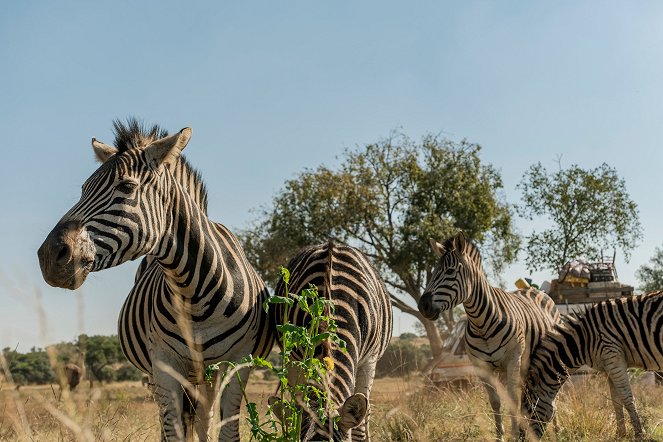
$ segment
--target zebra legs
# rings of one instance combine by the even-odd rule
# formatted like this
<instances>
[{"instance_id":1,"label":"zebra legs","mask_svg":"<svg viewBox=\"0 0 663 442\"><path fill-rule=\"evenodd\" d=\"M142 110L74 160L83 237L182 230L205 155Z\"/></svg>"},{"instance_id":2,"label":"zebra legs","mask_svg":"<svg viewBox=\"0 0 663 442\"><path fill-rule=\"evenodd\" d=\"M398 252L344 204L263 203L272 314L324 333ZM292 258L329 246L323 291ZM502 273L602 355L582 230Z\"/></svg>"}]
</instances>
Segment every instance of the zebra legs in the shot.
<instances>
[{"instance_id":1,"label":"zebra legs","mask_svg":"<svg viewBox=\"0 0 663 442\"><path fill-rule=\"evenodd\" d=\"M183 388L179 379L174 376L177 371L161 359L154 358L156 363L153 372L154 384L154 396L159 406L162 431L161 438L162 442L166 442L181 441L185 440L185 430L182 419L183 415Z\"/></svg>"},{"instance_id":2,"label":"zebra legs","mask_svg":"<svg viewBox=\"0 0 663 442\"><path fill-rule=\"evenodd\" d=\"M500 397L497 389L494 383L497 379L484 379L484 383L488 396L489 402L492 408L495 425L496 437L496 441L502 441L504 436L504 432L502 416L500 409L501 405Z\"/></svg>"},{"instance_id":3,"label":"zebra legs","mask_svg":"<svg viewBox=\"0 0 663 442\"><path fill-rule=\"evenodd\" d=\"M221 419L221 429L219 435L219 442L234 442L239 441L239 421L240 407L243 396L243 387L238 380L238 376L245 385L248 379L249 369L245 367L232 374L226 387L221 394L221 407L220 411Z\"/></svg>"},{"instance_id":4,"label":"zebra legs","mask_svg":"<svg viewBox=\"0 0 663 442\"><path fill-rule=\"evenodd\" d=\"M200 442L206 442L210 441L209 433L213 417L213 408L216 397L216 386L211 384L204 382L197 386L197 406L195 412L195 419L194 428L198 437Z\"/></svg>"},{"instance_id":5,"label":"zebra legs","mask_svg":"<svg viewBox=\"0 0 663 442\"><path fill-rule=\"evenodd\" d=\"M605 360L605 369L608 375L611 397L616 415L618 436L622 437L626 435L623 408L627 409L635 434L636 440L642 440L644 432L636 407L627 373L627 365L622 356L612 353Z\"/></svg>"},{"instance_id":6,"label":"zebra legs","mask_svg":"<svg viewBox=\"0 0 663 442\"><path fill-rule=\"evenodd\" d=\"M617 435L619 438L623 438L626 436L626 432L624 416L624 408L621 401L619 398L620 395L610 377L608 377L608 384L609 386L612 404L615 412L617 428Z\"/></svg>"},{"instance_id":7,"label":"zebra legs","mask_svg":"<svg viewBox=\"0 0 663 442\"><path fill-rule=\"evenodd\" d=\"M352 441L370 441L369 423L370 413L370 394L374 378L377 360L371 360L359 365L357 369L354 392L364 394L368 400L369 406L369 410L363 423L357 427L351 430Z\"/></svg>"}]
</instances>

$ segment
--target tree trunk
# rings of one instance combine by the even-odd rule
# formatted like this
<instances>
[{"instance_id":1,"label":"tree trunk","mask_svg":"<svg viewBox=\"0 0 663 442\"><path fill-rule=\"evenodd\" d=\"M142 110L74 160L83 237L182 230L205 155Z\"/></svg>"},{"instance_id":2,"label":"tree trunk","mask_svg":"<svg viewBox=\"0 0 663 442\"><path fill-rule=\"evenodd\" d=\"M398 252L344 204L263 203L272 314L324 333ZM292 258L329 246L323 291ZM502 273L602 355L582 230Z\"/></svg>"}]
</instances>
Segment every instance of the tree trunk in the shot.
<instances>
[{"instance_id":1,"label":"tree trunk","mask_svg":"<svg viewBox=\"0 0 663 442\"><path fill-rule=\"evenodd\" d=\"M443 346L443 342L441 337L437 326L434 321L429 320L420 318L426 332L430 344L432 356L431 362L422 370L427 373L435 365L442 354Z\"/></svg>"}]
</instances>

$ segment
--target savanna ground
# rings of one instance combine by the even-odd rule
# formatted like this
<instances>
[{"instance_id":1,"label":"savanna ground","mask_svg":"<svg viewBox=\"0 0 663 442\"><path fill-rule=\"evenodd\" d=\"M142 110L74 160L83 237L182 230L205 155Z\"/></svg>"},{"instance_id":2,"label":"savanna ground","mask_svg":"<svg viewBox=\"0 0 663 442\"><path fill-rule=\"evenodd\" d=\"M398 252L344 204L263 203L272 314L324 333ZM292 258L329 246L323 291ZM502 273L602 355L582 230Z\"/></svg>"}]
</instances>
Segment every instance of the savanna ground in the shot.
<instances>
[{"instance_id":1,"label":"savanna ground","mask_svg":"<svg viewBox=\"0 0 663 442\"><path fill-rule=\"evenodd\" d=\"M5 383L0 390L0 441L159 441L157 410L147 389L138 382L108 384L90 389L87 383L81 384L74 393L58 402L58 386L26 386L17 391ZM435 388L414 377L407 379L384 378L375 380L372 399L371 434L374 441L493 441L493 427L484 389L476 384L464 389ZM604 377L587 379L563 390L558 403L559 434L554 435L551 427L544 441L616 441L614 416ZM649 439L663 441L663 387L635 383L634 391ZM275 389L275 383L255 379L248 385L249 399L263 405ZM248 425L242 425L243 440L250 440Z\"/></svg>"}]
</instances>

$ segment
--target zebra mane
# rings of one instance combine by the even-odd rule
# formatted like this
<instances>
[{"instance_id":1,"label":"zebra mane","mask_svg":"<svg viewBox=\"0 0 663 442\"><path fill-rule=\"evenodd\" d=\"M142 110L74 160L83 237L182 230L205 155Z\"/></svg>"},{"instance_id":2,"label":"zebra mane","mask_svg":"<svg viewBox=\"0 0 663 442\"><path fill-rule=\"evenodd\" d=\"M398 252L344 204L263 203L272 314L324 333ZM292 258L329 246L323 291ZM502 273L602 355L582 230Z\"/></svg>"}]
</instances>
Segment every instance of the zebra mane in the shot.
<instances>
[{"instance_id":1,"label":"zebra mane","mask_svg":"<svg viewBox=\"0 0 663 442\"><path fill-rule=\"evenodd\" d=\"M114 145L120 153L133 149L142 149L151 143L157 140L168 136L168 131L155 124L151 126L146 125L141 121L134 117L128 117L125 123L118 119L113 120ZM188 176L192 176L195 183L196 187L200 189L200 202L201 208L206 214L207 210L207 191L200 172L191 166L182 154L179 162Z\"/></svg>"}]
</instances>

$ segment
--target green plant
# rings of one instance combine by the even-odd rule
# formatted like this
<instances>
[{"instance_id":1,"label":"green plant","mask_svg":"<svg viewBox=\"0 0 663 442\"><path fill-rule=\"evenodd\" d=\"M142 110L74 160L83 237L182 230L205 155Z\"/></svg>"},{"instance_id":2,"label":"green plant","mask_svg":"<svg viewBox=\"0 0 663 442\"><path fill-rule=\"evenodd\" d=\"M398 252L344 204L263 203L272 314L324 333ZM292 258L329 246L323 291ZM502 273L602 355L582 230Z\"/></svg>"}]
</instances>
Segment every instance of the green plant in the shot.
<instances>
[{"instance_id":1,"label":"green plant","mask_svg":"<svg viewBox=\"0 0 663 442\"><path fill-rule=\"evenodd\" d=\"M266 369L279 379L279 396L271 400L264 421L261 417L256 403L250 403L242 386L248 414L247 419L251 428L251 440L282 442L299 442L302 426L306 412L323 424L328 424L330 403L325 386L328 373L335 368L331 356L315 357L315 348L325 342L337 346L345 352L345 343L336 333L337 326L333 318L334 306L330 299L321 298L316 287L312 284L298 295L288 291L290 274L286 268L280 267L280 274L285 284L285 296L271 296L262 307L268 312L270 305L283 305L283 319L276 327L279 334L280 354L280 367L264 358L255 358L250 355L242 360L240 364L225 362L209 365L206 370L206 381L212 382L214 372L219 370L222 365L228 365L230 373L237 373L235 369L240 365ZM302 325L289 322L289 313L295 305L309 316L309 323Z\"/></svg>"}]
</instances>

